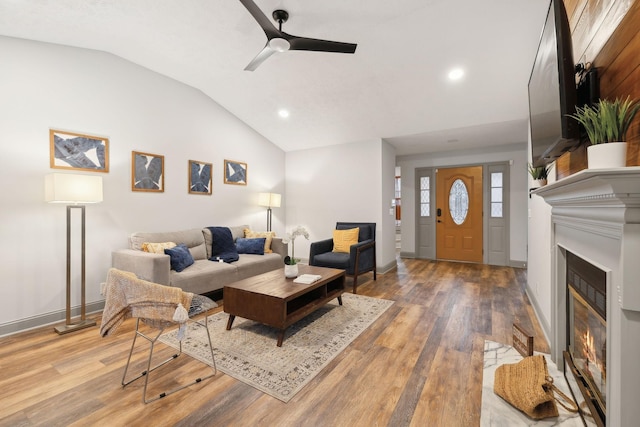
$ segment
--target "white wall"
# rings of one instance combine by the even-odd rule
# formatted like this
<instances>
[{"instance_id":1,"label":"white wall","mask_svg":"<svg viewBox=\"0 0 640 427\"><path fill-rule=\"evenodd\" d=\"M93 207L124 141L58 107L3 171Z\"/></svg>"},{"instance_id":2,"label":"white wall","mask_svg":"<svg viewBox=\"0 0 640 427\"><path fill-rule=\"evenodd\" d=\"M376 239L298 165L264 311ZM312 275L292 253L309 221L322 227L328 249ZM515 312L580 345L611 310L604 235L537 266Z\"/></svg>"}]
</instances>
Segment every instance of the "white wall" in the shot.
<instances>
[{"instance_id":1,"label":"white wall","mask_svg":"<svg viewBox=\"0 0 640 427\"><path fill-rule=\"evenodd\" d=\"M552 227L551 218L551 206L545 202L543 198L533 194L528 203L529 214L528 223L529 245L528 250L527 293L535 309L542 327L547 337L551 337L552 283L551 261L554 249L551 234ZM548 182L555 182L555 163L551 163ZM532 180L529 175L529 184L532 188Z\"/></svg>"},{"instance_id":2,"label":"white wall","mask_svg":"<svg viewBox=\"0 0 640 427\"><path fill-rule=\"evenodd\" d=\"M415 208L415 169L426 167L440 167L478 164L513 160L513 164L510 168L510 228L509 232L510 240L510 260L517 263L527 261L527 204L528 196L526 144L522 143L499 147L492 147L475 150L466 150L462 152L450 152L398 157L397 165L401 167L402 179L402 190L401 252L406 253L415 253Z\"/></svg>"},{"instance_id":3,"label":"white wall","mask_svg":"<svg viewBox=\"0 0 640 427\"><path fill-rule=\"evenodd\" d=\"M246 223L259 230L266 228L266 211L257 205L257 194L262 191L284 192L285 153L199 91L112 55L101 52L0 37L0 130L0 174L2 207L0 211L0 265L3 273L0 288L0 327L65 310L65 207L44 203L44 175L56 171L49 167L49 128L106 136L110 139L110 171L104 175L104 203L87 206L87 302L100 301L99 288L111 263L111 250L126 247L128 235L134 231L174 230L213 225L236 225ZM165 193L131 192L131 150L165 155ZM187 193L189 159L213 163L213 196L191 195ZM248 186L223 185L223 159L246 162L248 166ZM281 210L274 216L274 230L283 235L285 220Z\"/></svg>"},{"instance_id":4,"label":"white wall","mask_svg":"<svg viewBox=\"0 0 640 427\"><path fill-rule=\"evenodd\" d=\"M529 203L529 208L531 215L528 221L529 246L528 253L527 292L535 308L544 331L549 336L551 321L551 259L552 253L551 230L551 207L539 196L533 195Z\"/></svg>"},{"instance_id":5,"label":"white wall","mask_svg":"<svg viewBox=\"0 0 640 427\"><path fill-rule=\"evenodd\" d=\"M380 186L381 190L381 221L380 240L385 243L378 246L377 250L380 252L378 259L379 260L378 267L383 271L388 270L390 266L396 267L396 245L395 208L391 206L395 198L396 155L395 154L395 148L383 140L382 143L382 151L381 182Z\"/></svg>"},{"instance_id":6,"label":"white wall","mask_svg":"<svg viewBox=\"0 0 640 427\"><path fill-rule=\"evenodd\" d=\"M377 268L382 269L395 265L395 255L393 230L394 224L393 217L388 212L392 198L395 172L394 165L395 151L388 143L376 139L370 141L313 149L288 152L286 156L286 216L288 226L305 225L310 233L309 241L299 238L295 242L296 257L308 260L310 242L330 238L337 221L370 222L377 222Z\"/></svg>"}]
</instances>

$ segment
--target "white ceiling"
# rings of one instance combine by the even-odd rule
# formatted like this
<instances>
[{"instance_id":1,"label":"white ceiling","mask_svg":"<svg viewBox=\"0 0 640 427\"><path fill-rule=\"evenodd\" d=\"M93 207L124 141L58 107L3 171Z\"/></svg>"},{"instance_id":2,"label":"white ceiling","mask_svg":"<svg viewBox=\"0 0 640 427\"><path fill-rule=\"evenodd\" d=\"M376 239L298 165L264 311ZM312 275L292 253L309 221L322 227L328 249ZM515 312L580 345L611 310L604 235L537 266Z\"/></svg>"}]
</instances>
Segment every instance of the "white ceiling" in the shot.
<instances>
[{"instance_id":1,"label":"white ceiling","mask_svg":"<svg viewBox=\"0 0 640 427\"><path fill-rule=\"evenodd\" d=\"M0 0L0 35L57 43L109 52L201 90L268 139L286 151L383 138L395 146L397 155L465 149L527 141L527 84L549 0L255 0L268 18L275 9L286 9L291 16L282 29L290 34L359 44L355 54L290 51L269 57L254 73L242 70L266 44L265 34L238 0ZM458 82L448 81L447 74L452 67L463 67L467 74ZM290 118L283 120L276 114L281 107L290 110Z\"/></svg>"}]
</instances>

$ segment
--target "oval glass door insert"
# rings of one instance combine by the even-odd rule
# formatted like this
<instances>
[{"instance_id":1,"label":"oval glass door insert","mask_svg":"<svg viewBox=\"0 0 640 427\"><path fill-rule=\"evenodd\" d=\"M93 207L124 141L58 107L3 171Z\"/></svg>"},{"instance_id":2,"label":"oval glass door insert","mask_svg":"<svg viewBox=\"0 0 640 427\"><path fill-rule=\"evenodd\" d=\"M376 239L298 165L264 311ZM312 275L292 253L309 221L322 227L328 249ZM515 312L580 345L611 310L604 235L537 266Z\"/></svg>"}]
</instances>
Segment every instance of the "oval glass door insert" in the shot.
<instances>
[{"instance_id":1,"label":"oval glass door insert","mask_svg":"<svg viewBox=\"0 0 640 427\"><path fill-rule=\"evenodd\" d=\"M449 209L452 219L457 225L461 225L467 217L469 205L469 196L467 188L463 181L460 179L456 179L451 186L449 197Z\"/></svg>"}]
</instances>

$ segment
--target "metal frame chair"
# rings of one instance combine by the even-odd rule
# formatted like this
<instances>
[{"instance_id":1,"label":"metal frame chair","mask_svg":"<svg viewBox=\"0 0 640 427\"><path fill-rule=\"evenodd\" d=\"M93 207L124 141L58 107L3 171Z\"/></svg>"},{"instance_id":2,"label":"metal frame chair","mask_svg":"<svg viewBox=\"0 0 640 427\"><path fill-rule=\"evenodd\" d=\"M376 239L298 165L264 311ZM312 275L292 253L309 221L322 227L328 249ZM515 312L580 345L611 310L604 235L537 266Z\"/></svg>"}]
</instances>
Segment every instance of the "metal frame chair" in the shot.
<instances>
[{"instance_id":1,"label":"metal frame chair","mask_svg":"<svg viewBox=\"0 0 640 427\"><path fill-rule=\"evenodd\" d=\"M200 308L193 311L190 310L188 323L198 325L205 328L212 360L214 366L205 365L210 366L213 372L205 377L199 377L188 383L167 391L163 392L156 396L151 398L147 398L147 390L149 381L150 373L155 370L174 360L182 354L182 343L180 340L179 352L175 354L151 368L154 349L156 343L167 327L177 325L172 322L153 323L149 322L148 325L158 331L155 336L151 336L145 333L140 330L140 322L146 319L137 317L134 337L127 360L121 383L123 388L141 378L145 377L142 400L146 404L160 399L195 384L199 383L216 375L217 371L210 334L207 326L208 322L208 314L205 315L204 319L195 320L191 317L207 312L217 304L213 303L210 307L208 304L202 304L202 298L213 302L205 297L200 295L194 295L193 299L200 299ZM127 381L126 379L135 346L138 336L148 341L150 345L149 354L147 361L147 368L137 376Z\"/></svg>"}]
</instances>

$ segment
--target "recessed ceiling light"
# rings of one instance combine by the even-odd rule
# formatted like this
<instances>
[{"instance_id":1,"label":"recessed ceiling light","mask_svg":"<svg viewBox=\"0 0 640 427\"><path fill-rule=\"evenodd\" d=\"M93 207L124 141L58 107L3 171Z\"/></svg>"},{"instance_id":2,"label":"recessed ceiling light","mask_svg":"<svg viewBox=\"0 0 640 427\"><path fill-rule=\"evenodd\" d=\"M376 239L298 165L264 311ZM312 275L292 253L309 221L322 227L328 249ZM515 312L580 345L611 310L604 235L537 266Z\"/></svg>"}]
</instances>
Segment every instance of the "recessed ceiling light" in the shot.
<instances>
[{"instance_id":1,"label":"recessed ceiling light","mask_svg":"<svg viewBox=\"0 0 640 427\"><path fill-rule=\"evenodd\" d=\"M278 112L278 115L282 118L288 118L290 114L288 110L284 109L280 109Z\"/></svg>"},{"instance_id":2,"label":"recessed ceiling light","mask_svg":"<svg viewBox=\"0 0 640 427\"><path fill-rule=\"evenodd\" d=\"M464 70L461 68L453 68L448 74L448 78L453 81L461 79L464 75Z\"/></svg>"}]
</instances>

